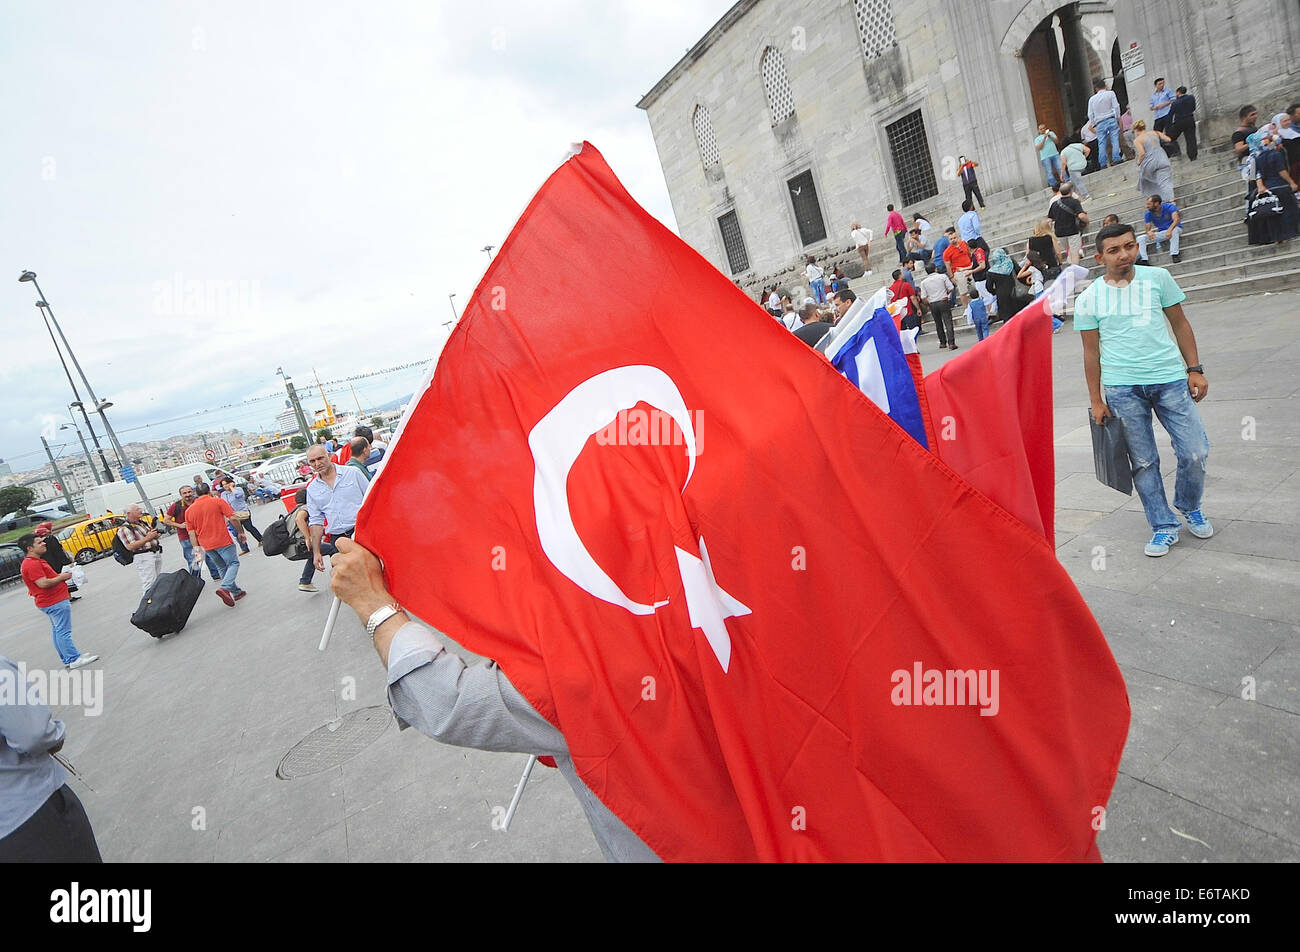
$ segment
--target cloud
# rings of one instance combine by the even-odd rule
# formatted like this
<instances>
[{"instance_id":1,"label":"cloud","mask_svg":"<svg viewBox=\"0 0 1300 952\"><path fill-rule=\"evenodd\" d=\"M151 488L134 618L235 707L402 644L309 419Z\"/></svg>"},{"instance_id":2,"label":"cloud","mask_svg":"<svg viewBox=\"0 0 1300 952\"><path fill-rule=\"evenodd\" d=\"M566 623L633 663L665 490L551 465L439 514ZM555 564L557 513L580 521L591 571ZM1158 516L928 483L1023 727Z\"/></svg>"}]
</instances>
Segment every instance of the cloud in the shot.
<instances>
[{"instance_id":1,"label":"cloud","mask_svg":"<svg viewBox=\"0 0 1300 952\"><path fill-rule=\"evenodd\" d=\"M149 0L124 10L105 6L23 8L0 41L10 73L43 77L24 90L24 108L9 116L0 168L7 228L0 232L0 260L35 269L98 395L114 401L114 426L154 435L189 431L208 419L270 424L281 406L275 400L163 424L193 411L279 390L278 365L304 385L315 367L325 379L439 354L453 307L462 309L488 264L483 245L501 245L518 215L572 142L587 137L601 149L634 196L671 227L672 213L646 119L634 104L731 4L731 0L594 4L562 0L536 6L493 0L485 4L229 3L192 6ZM22 467L43 458L37 437L46 417L59 414L72 397L25 283L6 292L9 360L0 374L6 409L0 439ZM367 381L365 396L414 386L415 381Z\"/></svg>"}]
</instances>

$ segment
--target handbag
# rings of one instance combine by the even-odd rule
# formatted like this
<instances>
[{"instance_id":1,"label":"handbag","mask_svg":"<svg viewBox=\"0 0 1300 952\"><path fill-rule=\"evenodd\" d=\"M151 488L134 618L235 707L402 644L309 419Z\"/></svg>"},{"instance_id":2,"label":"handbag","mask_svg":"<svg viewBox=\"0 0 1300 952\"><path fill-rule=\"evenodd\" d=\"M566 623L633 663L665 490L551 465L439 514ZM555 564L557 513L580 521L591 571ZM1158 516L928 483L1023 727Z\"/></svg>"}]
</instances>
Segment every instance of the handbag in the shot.
<instances>
[{"instance_id":1,"label":"handbag","mask_svg":"<svg viewBox=\"0 0 1300 952\"><path fill-rule=\"evenodd\" d=\"M1131 496L1133 489L1132 470L1126 437L1121 421L1113 416L1108 424L1098 425L1089 411L1089 421L1096 479L1102 484Z\"/></svg>"},{"instance_id":2,"label":"handbag","mask_svg":"<svg viewBox=\"0 0 1300 952\"><path fill-rule=\"evenodd\" d=\"M1252 199L1247 217L1252 220L1264 220L1281 216L1285 213L1279 199L1271 192L1267 191Z\"/></svg>"},{"instance_id":3,"label":"handbag","mask_svg":"<svg viewBox=\"0 0 1300 952\"><path fill-rule=\"evenodd\" d=\"M242 522L248 522L251 518L251 511L246 509L244 510L233 511L233 517Z\"/></svg>"}]
</instances>

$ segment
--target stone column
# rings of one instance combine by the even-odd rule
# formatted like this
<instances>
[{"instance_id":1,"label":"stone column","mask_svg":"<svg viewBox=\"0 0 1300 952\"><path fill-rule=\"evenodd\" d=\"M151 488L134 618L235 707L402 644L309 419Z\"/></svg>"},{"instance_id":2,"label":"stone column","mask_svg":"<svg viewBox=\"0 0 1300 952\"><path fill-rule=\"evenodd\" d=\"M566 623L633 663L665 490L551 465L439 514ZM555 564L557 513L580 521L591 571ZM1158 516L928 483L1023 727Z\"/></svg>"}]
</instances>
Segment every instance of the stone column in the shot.
<instances>
[{"instance_id":1,"label":"stone column","mask_svg":"<svg viewBox=\"0 0 1300 952\"><path fill-rule=\"evenodd\" d=\"M974 141L967 151L981 163L980 181L986 198L990 192L1010 189L1018 196L1039 188L1039 167L1030 153L1034 127L1033 110L1023 63L1017 58L1008 58L999 52L999 44L986 5L959 0L944 0L944 10L952 27L960 73L958 80L963 84L967 99L964 116L955 118L964 125L957 141Z\"/></svg>"}]
</instances>

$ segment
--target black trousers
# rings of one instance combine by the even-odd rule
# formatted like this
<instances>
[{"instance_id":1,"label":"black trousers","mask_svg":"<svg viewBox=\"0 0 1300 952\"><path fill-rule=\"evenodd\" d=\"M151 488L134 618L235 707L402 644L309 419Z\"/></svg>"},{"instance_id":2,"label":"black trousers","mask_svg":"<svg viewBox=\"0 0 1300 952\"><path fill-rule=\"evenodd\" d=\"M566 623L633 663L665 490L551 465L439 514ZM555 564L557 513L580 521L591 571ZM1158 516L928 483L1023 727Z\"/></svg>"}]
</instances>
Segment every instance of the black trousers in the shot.
<instances>
[{"instance_id":1,"label":"black trousers","mask_svg":"<svg viewBox=\"0 0 1300 952\"><path fill-rule=\"evenodd\" d=\"M1171 121L1167 112L1166 115L1153 120L1152 127L1154 131L1163 132L1168 135L1168 127Z\"/></svg>"},{"instance_id":2,"label":"black trousers","mask_svg":"<svg viewBox=\"0 0 1300 952\"><path fill-rule=\"evenodd\" d=\"M1186 146L1188 158L1194 161L1198 154L1195 119L1187 118L1170 124L1166 132L1176 144L1181 134L1186 136Z\"/></svg>"},{"instance_id":3,"label":"black trousers","mask_svg":"<svg viewBox=\"0 0 1300 952\"><path fill-rule=\"evenodd\" d=\"M90 822L81 803L66 783L51 795L40 809L16 830L0 840L0 863L29 863L33 862L64 863L102 863L101 857Z\"/></svg>"},{"instance_id":4,"label":"black trousers","mask_svg":"<svg viewBox=\"0 0 1300 952\"><path fill-rule=\"evenodd\" d=\"M985 208L985 202L979 188L978 182L972 183L963 183L964 195L965 201L970 202L973 193L981 209Z\"/></svg>"},{"instance_id":5,"label":"black trousers","mask_svg":"<svg viewBox=\"0 0 1300 952\"><path fill-rule=\"evenodd\" d=\"M955 337L952 320L952 308L946 301L931 301L930 308L941 348L950 342L955 343Z\"/></svg>"}]
</instances>

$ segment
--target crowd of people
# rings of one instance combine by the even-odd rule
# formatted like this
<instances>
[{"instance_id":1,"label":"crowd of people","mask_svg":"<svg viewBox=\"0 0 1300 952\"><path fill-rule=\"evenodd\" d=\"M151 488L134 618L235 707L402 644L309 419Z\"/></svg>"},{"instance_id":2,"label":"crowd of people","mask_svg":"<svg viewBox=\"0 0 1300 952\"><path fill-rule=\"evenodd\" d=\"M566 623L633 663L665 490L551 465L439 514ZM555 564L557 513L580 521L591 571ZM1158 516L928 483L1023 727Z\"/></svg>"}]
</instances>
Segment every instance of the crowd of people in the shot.
<instances>
[{"instance_id":1,"label":"crowd of people","mask_svg":"<svg viewBox=\"0 0 1300 952\"><path fill-rule=\"evenodd\" d=\"M1292 103L1285 111L1274 114L1269 122L1258 126L1259 110L1255 105L1244 105L1239 112L1240 125L1232 136L1232 143L1246 189L1245 199L1248 240L1251 245L1284 244L1300 234L1300 154L1300 103Z\"/></svg>"},{"instance_id":2,"label":"crowd of people","mask_svg":"<svg viewBox=\"0 0 1300 952\"><path fill-rule=\"evenodd\" d=\"M921 214L909 226L893 204L886 205L884 234L893 241L899 264L886 284L903 304L900 325L922 327L927 317L933 317L941 349L956 347L951 324L964 318L983 340L989 324L1015 312L1038 296L1066 265L1082 262L1086 235L1093 224L1082 203L1092 198L1083 175L1128 161L1137 163L1136 187L1146 203L1142 219L1135 228L1139 265L1150 265L1153 255L1168 251L1172 264L1181 262L1185 218L1175 198L1172 158L1182 154L1180 140L1190 161L1197 160L1196 99L1184 85L1171 90L1163 77L1158 77L1150 99L1153 121L1136 120L1102 79L1095 79L1086 122L1066 138L1041 123L1032 146L1053 194L1024 249L989 248L978 211L987 207L978 178L979 163L964 155L958 157L958 174L964 197L957 222L940 232ZM1300 103L1294 103L1261 126L1256 106L1244 106L1232 140L1246 187L1246 220L1250 244L1283 244L1300 235ZM835 295L849 286L839 266L831 273L811 255L804 260L809 295L774 284L763 288L758 301L788 329L805 339L811 334L801 328L835 324ZM861 259L864 276L872 276L871 254L874 232L854 219L849 226L849 240ZM1109 215L1102 226L1120 222Z\"/></svg>"}]
</instances>

